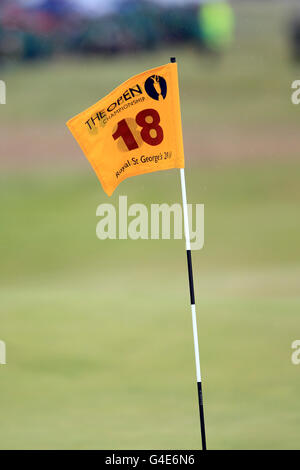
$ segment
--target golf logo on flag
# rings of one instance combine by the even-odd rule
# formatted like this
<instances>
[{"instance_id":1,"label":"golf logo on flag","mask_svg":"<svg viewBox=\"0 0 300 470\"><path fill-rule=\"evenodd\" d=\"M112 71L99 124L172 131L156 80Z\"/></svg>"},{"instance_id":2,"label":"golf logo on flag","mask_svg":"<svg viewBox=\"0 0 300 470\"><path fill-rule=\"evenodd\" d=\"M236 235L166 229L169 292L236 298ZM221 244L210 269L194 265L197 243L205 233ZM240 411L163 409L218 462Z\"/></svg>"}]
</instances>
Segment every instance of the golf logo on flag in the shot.
<instances>
[{"instance_id":1,"label":"golf logo on flag","mask_svg":"<svg viewBox=\"0 0 300 470\"><path fill-rule=\"evenodd\" d=\"M165 80L162 76L152 75L146 80L145 85L145 89L148 95L152 98L156 100L164 99L166 98L167 90L167 85Z\"/></svg>"},{"instance_id":2,"label":"golf logo on flag","mask_svg":"<svg viewBox=\"0 0 300 470\"><path fill-rule=\"evenodd\" d=\"M106 193L111 195L120 182L131 176L162 170L177 168L184 168L184 159L177 70L177 63L170 63L142 73L131 78L95 104L68 121L67 125L95 171Z\"/></svg>"}]
</instances>

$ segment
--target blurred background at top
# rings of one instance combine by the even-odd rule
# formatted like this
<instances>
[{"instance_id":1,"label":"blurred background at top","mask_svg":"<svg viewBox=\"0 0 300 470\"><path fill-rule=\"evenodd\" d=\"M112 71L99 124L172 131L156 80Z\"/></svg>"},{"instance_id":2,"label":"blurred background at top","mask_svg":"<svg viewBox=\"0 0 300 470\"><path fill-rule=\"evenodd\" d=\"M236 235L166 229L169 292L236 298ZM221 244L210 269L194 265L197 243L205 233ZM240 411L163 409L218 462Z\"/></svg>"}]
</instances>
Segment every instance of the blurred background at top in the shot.
<instances>
[{"instance_id":1,"label":"blurred background at top","mask_svg":"<svg viewBox=\"0 0 300 470\"><path fill-rule=\"evenodd\" d=\"M56 54L117 54L142 50L154 50L165 44L184 43L190 42L209 50L218 51L229 45L233 37L234 21L233 10L226 1L216 0L110 0L109 2L100 0L0 0L0 58L30 59L46 57Z\"/></svg>"}]
</instances>

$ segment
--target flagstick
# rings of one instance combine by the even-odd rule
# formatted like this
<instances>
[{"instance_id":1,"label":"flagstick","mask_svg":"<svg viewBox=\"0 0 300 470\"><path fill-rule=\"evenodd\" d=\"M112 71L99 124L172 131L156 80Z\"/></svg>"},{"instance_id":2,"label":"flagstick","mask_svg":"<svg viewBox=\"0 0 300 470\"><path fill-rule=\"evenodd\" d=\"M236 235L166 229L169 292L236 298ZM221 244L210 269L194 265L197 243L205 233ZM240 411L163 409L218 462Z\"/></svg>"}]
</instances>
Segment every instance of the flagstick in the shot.
<instances>
[{"instance_id":1,"label":"flagstick","mask_svg":"<svg viewBox=\"0 0 300 470\"><path fill-rule=\"evenodd\" d=\"M194 287L192 263L191 253L190 238L188 214L187 198L186 194L185 173L185 169L180 169L182 197L184 220L184 227L186 243L186 248L190 295L192 318L194 342L195 359L198 396L200 419L202 445L202 449L206 451L206 439L205 428L204 413L202 391L202 387L200 363L198 339L196 313L195 302Z\"/></svg>"},{"instance_id":2,"label":"flagstick","mask_svg":"<svg viewBox=\"0 0 300 470\"><path fill-rule=\"evenodd\" d=\"M185 169L181 167L180 171L183 209L184 219L184 228L186 244L187 261L189 282L192 318L194 342L195 359L198 397L200 420L202 446L202 450L206 450L206 439L205 426L203 402L202 387L200 363L197 326L195 302L193 274L190 239L188 212L185 178ZM175 63L177 58L171 57L169 62Z\"/></svg>"}]
</instances>

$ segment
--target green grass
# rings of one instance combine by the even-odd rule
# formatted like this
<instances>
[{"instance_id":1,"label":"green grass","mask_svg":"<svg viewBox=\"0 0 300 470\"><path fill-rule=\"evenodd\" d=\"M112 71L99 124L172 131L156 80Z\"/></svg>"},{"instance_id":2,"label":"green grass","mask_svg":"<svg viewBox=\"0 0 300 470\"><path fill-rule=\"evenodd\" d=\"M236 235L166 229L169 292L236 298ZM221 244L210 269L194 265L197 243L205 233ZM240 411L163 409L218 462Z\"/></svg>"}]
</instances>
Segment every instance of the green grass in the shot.
<instances>
[{"instance_id":1,"label":"green grass","mask_svg":"<svg viewBox=\"0 0 300 470\"><path fill-rule=\"evenodd\" d=\"M1 293L5 324L5 333L9 348L9 363L2 372L1 394L2 412L1 448L198 448L199 438L190 318L180 276L173 276L166 289L163 280L155 274L161 285L154 283L153 276L143 276L144 281L153 286L150 293L157 301L150 303L144 290L136 297L136 291L142 285L138 273L127 282L122 274L114 277L119 296L112 296L111 282L100 279L99 288L48 286L37 286L22 291L11 289ZM210 297L203 291L199 305L201 312L201 348L203 363L208 441L210 448L298 448L299 417L297 413L297 391L299 384L297 368L290 363L290 343L298 324L299 299L287 299L276 296L251 298L256 292L251 291L249 297L223 297L216 288L214 297ZM17 297L12 308L11 297ZM166 269L162 274L169 275Z\"/></svg>"},{"instance_id":2,"label":"green grass","mask_svg":"<svg viewBox=\"0 0 300 470\"><path fill-rule=\"evenodd\" d=\"M183 241L98 241L95 236L96 219L95 207L105 199L90 175L62 175L54 179L53 175L35 174L27 177L15 175L1 183L1 191L12 193L1 209L5 244L1 251L1 336L7 343L8 365L1 367L1 448L198 448L199 439L192 336ZM210 448L298 448L299 415L297 411L298 368L291 364L291 342L296 339L300 303L298 281L300 272L297 236L300 223L296 217L300 196L298 181L299 164L275 165L271 175L264 166L229 168L219 173L215 169L188 173L191 200L204 202L206 210L206 243L204 251L194 253L196 292L198 300L201 354L204 379L208 442ZM179 200L178 177L176 171L131 179L129 200L149 203L154 189L157 201ZM197 191L198 180L205 182L206 191ZM149 193L146 198L139 184L144 184ZM124 185L114 197L127 192Z\"/></svg>"},{"instance_id":3,"label":"green grass","mask_svg":"<svg viewBox=\"0 0 300 470\"><path fill-rule=\"evenodd\" d=\"M0 367L0 449L179 448L199 448L200 443L191 323L184 241L101 241L96 238L96 207L102 202L117 204L119 195L128 194L128 203L180 202L179 174L174 170L125 180L111 199L107 199L86 162L86 171L73 168L71 158L67 165L62 154L62 163L48 168L26 166L21 159L18 171L0 170L1 241L0 250L0 337L7 345L7 365ZM300 218L299 159L288 153L272 160L260 155L253 161L244 159L244 149L241 145L239 162L203 162L187 156L188 201L205 204L205 248L193 253L208 442L209 448L236 449L299 448L300 415L298 410L299 368L291 363L291 342L299 337ZM276 132L299 125L298 108L290 104L290 85L299 72L290 64L283 34L287 10L278 3L274 9L252 2L239 9L238 33L240 40L219 65L193 52L182 48L178 52L184 125L196 143L198 126L227 126L229 133L240 128L275 126ZM7 68L1 77L7 81L8 104L1 108L0 124L16 127L26 124L63 127L68 118L95 101L128 76L166 61L175 50L117 60L63 61ZM48 140L45 144L45 155L52 155Z\"/></svg>"}]
</instances>

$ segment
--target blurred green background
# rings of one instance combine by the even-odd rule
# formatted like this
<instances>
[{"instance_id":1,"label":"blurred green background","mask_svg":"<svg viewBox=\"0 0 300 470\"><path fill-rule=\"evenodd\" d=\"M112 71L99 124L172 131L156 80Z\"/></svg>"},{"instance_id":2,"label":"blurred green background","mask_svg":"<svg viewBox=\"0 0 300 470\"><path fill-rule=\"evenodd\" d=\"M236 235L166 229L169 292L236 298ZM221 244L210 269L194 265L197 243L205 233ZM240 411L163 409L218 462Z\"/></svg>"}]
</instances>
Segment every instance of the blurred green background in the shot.
<instances>
[{"instance_id":1,"label":"blurred green background","mask_svg":"<svg viewBox=\"0 0 300 470\"><path fill-rule=\"evenodd\" d=\"M7 344L7 365L0 366L0 449L93 449L199 449L200 442L193 345L184 241L101 241L96 238L96 206L106 201L117 205L119 195L128 195L128 203L180 202L179 171L155 173L124 181L109 200L64 124L68 119L100 98L130 76L168 61L171 54L178 57L186 159L186 173L189 202L205 204L205 248L193 254L208 445L209 449L278 449L299 448L300 415L297 396L300 384L300 369L291 363L291 342L299 338L300 204L299 109L291 103L291 82L300 78L300 69L291 62L285 31L291 10L290 2L248 2L236 4L237 41L220 61L187 47L117 58L67 59L8 66L0 72L7 85L7 105L1 106L0 205L1 221L0 338Z\"/></svg>"}]
</instances>

